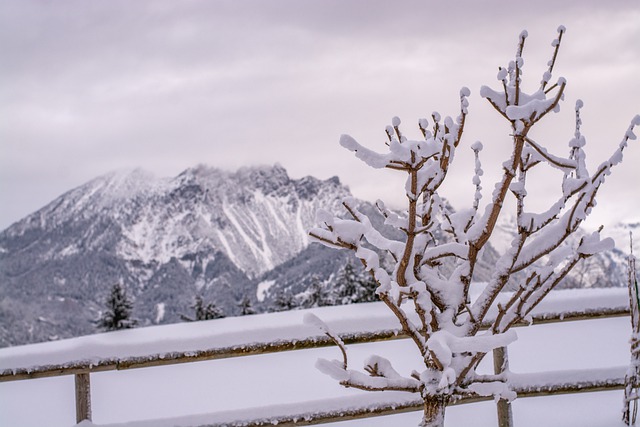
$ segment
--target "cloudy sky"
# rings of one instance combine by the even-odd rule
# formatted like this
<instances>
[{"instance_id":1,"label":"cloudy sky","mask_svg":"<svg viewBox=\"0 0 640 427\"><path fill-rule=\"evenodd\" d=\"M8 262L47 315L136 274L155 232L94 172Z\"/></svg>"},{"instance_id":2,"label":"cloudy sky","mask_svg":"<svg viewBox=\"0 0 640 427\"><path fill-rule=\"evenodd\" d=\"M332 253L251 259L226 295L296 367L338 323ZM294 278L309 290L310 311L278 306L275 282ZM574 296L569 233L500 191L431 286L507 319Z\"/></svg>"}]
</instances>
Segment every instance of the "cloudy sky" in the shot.
<instances>
[{"instance_id":1,"label":"cloudy sky","mask_svg":"<svg viewBox=\"0 0 640 427\"><path fill-rule=\"evenodd\" d=\"M592 168L619 143L632 117L640 111L640 1L526 1L414 1L314 0L258 1L0 0L0 230L39 208L71 188L113 170L139 167L161 176L173 176L199 162L230 170L248 165L281 163L295 179L309 174L323 179L336 175L359 197L372 200L380 198L397 207L402 203L402 177L369 169L337 145L340 134L347 133L371 148L383 148L384 129L394 115L401 117L406 135L418 137L417 120L436 110L445 115L457 115L458 92L463 85L472 89L469 123L445 194L458 208L470 205L472 194L469 145L478 139L484 143L485 188L491 188L509 145L509 126L478 95L482 84L495 86L497 68L512 59L520 30L529 30L525 52L525 88L536 88L552 51L550 44L560 23L568 27L554 76L566 76L569 85L561 112L548 119L531 135L562 156L573 131L573 106L578 97L585 102L583 117L589 164ZM602 192L594 216L603 223L640 216L640 141L636 140ZM553 190L545 172L541 192L531 209L541 207Z\"/></svg>"}]
</instances>

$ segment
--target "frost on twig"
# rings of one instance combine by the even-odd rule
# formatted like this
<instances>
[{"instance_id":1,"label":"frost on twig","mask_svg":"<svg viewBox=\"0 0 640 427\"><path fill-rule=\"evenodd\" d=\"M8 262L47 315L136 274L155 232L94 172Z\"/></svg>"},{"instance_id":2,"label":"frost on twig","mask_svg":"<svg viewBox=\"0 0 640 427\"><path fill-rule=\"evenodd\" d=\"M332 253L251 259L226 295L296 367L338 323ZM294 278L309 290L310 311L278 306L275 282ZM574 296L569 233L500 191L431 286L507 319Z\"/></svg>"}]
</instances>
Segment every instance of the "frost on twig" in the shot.
<instances>
[{"instance_id":1,"label":"frost on twig","mask_svg":"<svg viewBox=\"0 0 640 427\"><path fill-rule=\"evenodd\" d=\"M352 199L344 199L346 217L339 218L323 211L318 213L319 226L310 231L311 238L327 246L352 251L377 282L377 295L398 319L403 331L416 345L425 369L403 378L385 358L373 357L365 364L364 372L347 369L345 345L335 342L345 354L343 364L337 361L319 361L319 368L346 386L370 390L402 390L419 392L425 401L424 425L441 426L446 404L454 399L471 394L491 394L499 398L512 398L505 376L483 377L474 371L486 353L507 345L516 338L509 328L528 318L535 307L580 261L612 246L612 240L600 238L600 230L579 239L571 238L596 205L597 193L614 166L620 163L629 140L635 139L634 127L640 125L640 116L635 117L612 155L591 172L585 164L586 139L581 131L581 100L575 105L575 132L569 140L567 154L558 153L559 148L530 137L530 130L549 114L559 112L567 84L564 78L552 80L560 45L566 30L561 26L553 43L553 55L538 87L532 92L525 92L523 76L526 30L519 35L515 59L498 71L499 89L482 86L480 93L511 127L511 149L502 165L502 172L490 195L483 200L481 142L470 145L475 159L472 182L475 190L468 209L456 211L449 207L440 191L461 143L469 108L470 91L465 87L459 93L460 107L456 118L432 113L430 120L420 119L417 124L421 137L414 140L404 130L400 119L395 116L385 130L387 142L382 152L367 148L348 135L340 137L340 144L370 167L391 169L405 174L406 211L399 213L391 211L379 200L376 204L387 225L395 228L402 237L391 238L380 233ZM470 292L471 281L483 251L509 198L514 199L517 233L506 250L492 267L491 277L478 294ZM530 170L550 168L563 174L558 183L560 194L543 212L531 212L528 203ZM509 284L516 289L508 301L496 306L497 295ZM479 333L491 308L497 312L488 333ZM381 266L381 254L388 254L396 263L389 272Z\"/></svg>"}]
</instances>

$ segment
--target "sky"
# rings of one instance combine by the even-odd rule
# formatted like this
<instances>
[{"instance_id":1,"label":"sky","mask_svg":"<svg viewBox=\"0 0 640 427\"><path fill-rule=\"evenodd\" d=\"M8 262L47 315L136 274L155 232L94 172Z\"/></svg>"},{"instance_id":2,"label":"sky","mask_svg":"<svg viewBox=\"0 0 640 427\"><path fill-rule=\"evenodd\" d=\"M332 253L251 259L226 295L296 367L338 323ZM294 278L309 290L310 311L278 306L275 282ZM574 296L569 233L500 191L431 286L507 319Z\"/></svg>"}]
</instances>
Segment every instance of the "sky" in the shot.
<instances>
[{"instance_id":1,"label":"sky","mask_svg":"<svg viewBox=\"0 0 640 427\"><path fill-rule=\"evenodd\" d=\"M0 0L0 230L49 203L61 194L100 175L119 169L140 168L166 178L201 163L231 171L243 166L281 164L294 179L309 175L324 179L338 175L357 197L372 201L379 198L400 209L404 202L403 177L396 172L370 169L337 144L341 134L349 134L371 149L384 150L384 129L395 115L402 119L402 130L413 139L419 136L417 121L435 111L456 117L459 110L458 92L463 85L472 89L466 130L442 193L459 209L471 206L473 157L469 146L478 139L483 143L483 186L487 193L492 189L510 145L508 124L478 95L481 84L497 88L496 72L513 58L520 32L525 28L529 35L525 47L524 88L535 90L552 52L551 43L560 24L567 27L554 75L569 81L560 113L547 118L530 134L555 154L565 155L574 127L573 106L578 98L584 101L582 130L587 139L587 162L592 169L616 148L634 115L640 114L640 2L632 1L440 1L291 0L257 1ZM639 218L640 141L632 141L625 159L603 186L593 217L596 223L608 224ZM542 210L556 195L560 177L549 171L538 174L537 194L530 193L530 210Z\"/></svg>"}]
</instances>

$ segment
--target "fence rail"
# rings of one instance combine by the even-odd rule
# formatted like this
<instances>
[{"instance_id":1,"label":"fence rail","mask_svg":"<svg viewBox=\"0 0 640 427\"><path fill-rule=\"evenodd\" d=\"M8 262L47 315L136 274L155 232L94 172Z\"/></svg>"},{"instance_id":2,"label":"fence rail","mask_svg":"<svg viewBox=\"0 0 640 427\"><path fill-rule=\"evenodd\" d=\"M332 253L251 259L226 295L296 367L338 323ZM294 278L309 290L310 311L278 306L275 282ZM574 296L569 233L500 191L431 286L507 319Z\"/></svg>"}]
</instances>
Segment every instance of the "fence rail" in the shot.
<instances>
[{"instance_id":1,"label":"fence rail","mask_svg":"<svg viewBox=\"0 0 640 427\"><path fill-rule=\"evenodd\" d=\"M0 382L21 380L119 370L133 369L177 364L279 352L333 346L333 341L325 336L319 335L306 338L285 339L267 342L257 342L221 347L216 347L203 350L194 350L160 353L148 355L123 358L111 358L73 361L66 363L50 365L7 368L0 371ZM531 322L536 325L561 322L625 316L629 315L628 307L620 306L615 307L564 312L550 312L534 315ZM339 334L346 344L354 344L406 338L399 328L378 330L372 332ZM522 323L515 326L526 326L530 323ZM488 322L482 327L487 328L490 323Z\"/></svg>"},{"instance_id":2,"label":"fence rail","mask_svg":"<svg viewBox=\"0 0 640 427\"><path fill-rule=\"evenodd\" d=\"M76 395L76 413L78 422L91 418L90 373L133 369L287 351L331 346L334 342L325 336L310 336L298 330L281 339L268 338L263 341L242 342L218 346L202 350L166 351L123 357L94 357L40 365L20 366L2 363L2 354L0 350L0 382L70 375L75 375ZM193 423L187 420L172 420L174 425L221 426L308 425L419 410L423 407L421 398L405 393L377 393L358 397L352 402L342 398L333 403L324 401L322 410L305 410L300 404L273 406L269 411L281 411L266 417L243 418L240 412L219 413ZM626 366L608 369L585 371L565 377L556 372L553 379L540 382L525 375L511 374L510 381L519 397L623 389ZM628 298L619 298L607 307L579 304L576 308L569 304L566 310L545 309L534 314L532 318L533 324L539 324L614 317L629 315ZM386 322L374 322L373 330L356 332L344 328L336 330L346 344L362 343L405 338L398 327L379 327ZM451 404L461 404L493 399L478 396L463 399ZM374 395L384 395L380 399Z\"/></svg>"},{"instance_id":3,"label":"fence rail","mask_svg":"<svg viewBox=\"0 0 640 427\"><path fill-rule=\"evenodd\" d=\"M261 409L261 416L252 417L247 415L245 410L238 410L154 421L154 427L178 426L225 427L303 426L397 414L422 410L422 399L414 394L399 392L387 392L383 393L368 393L363 395L337 398L328 400L279 405ZM626 366L610 369L572 371L564 375L553 372L554 381L535 382L527 375L513 375L514 389L520 398L545 396L563 394L617 390L623 388ZM493 400L492 397L475 396L466 398L450 403L451 406ZM126 427L150 427L149 421L128 422ZM584 377L591 376L591 380L575 381L576 376ZM109 427L107 424L99 427Z\"/></svg>"}]
</instances>

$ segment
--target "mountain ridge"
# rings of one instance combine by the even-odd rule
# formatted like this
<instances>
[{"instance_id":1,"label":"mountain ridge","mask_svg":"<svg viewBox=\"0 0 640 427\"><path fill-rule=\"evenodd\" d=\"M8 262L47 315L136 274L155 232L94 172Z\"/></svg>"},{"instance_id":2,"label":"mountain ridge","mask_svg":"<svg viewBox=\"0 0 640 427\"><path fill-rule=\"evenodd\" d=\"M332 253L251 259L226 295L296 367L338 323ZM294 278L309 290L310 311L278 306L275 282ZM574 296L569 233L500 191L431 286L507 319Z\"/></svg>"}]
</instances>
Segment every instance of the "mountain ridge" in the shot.
<instances>
[{"instance_id":1,"label":"mountain ridge","mask_svg":"<svg viewBox=\"0 0 640 427\"><path fill-rule=\"evenodd\" d=\"M0 342L5 345L94 332L91 320L98 317L106 289L116 282L122 283L137 300L135 313L143 324L179 321L181 314L188 312L196 292L224 306L228 315L237 314L236 302L246 294L255 300L254 279L295 256L309 245L306 230L314 224L316 210L321 207L337 212L342 198L350 195L348 188L342 185L337 177L321 180L311 177L291 179L281 165L249 167L230 172L199 164L172 178L158 178L140 169L110 173L96 178L65 193L39 210L0 232L0 327Z\"/></svg>"},{"instance_id":2,"label":"mountain ridge","mask_svg":"<svg viewBox=\"0 0 640 427\"><path fill-rule=\"evenodd\" d=\"M65 193L35 212L0 232L0 346L13 345L75 336L95 332L93 321L99 317L107 291L114 283L121 283L135 299L134 314L142 325L178 322L190 313L196 295L213 302L228 315L240 315L239 301L246 299L260 311L279 309L277 299L286 296L302 299L313 285L331 293L342 268L351 262L363 278L362 268L348 251L336 251L308 241L307 230L316 224L316 211L321 208L343 216L342 198L352 195L337 177L322 180L309 176L292 180L281 165L248 167L231 172L199 164L171 178L159 178L141 169L113 172L93 179ZM563 287L620 286L626 284L626 256L616 250L594 256L578 267L564 283ZM500 247L493 239L485 249L474 274L474 280L488 280L499 255L491 244ZM396 239L403 239L401 233L383 224L384 220L371 203L360 201L358 207L376 227ZM507 242L516 230L508 219L498 225L496 236ZM632 222L614 229L618 236L638 227Z\"/></svg>"}]
</instances>

